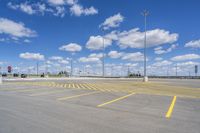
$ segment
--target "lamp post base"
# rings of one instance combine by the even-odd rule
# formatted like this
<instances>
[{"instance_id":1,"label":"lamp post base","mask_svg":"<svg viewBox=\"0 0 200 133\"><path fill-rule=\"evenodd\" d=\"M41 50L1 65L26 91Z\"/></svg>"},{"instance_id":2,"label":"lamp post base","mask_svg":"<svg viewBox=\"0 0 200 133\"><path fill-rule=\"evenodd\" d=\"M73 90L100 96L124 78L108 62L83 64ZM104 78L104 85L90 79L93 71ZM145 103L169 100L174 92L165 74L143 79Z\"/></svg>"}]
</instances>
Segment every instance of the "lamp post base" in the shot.
<instances>
[{"instance_id":1,"label":"lamp post base","mask_svg":"<svg viewBox=\"0 0 200 133\"><path fill-rule=\"evenodd\" d=\"M0 76L0 84L2 84L2 76Z\"/></svg>"},{"instance_id":2,"label":"lamp post base","mask_svg":"<svg viewBox=\"0 0 200 133\"><path fill-rule=\"evenodd\" d=\"M148 76L144 76L143 81L144 82L148 82Z\"/></svg>"}]
</instances>

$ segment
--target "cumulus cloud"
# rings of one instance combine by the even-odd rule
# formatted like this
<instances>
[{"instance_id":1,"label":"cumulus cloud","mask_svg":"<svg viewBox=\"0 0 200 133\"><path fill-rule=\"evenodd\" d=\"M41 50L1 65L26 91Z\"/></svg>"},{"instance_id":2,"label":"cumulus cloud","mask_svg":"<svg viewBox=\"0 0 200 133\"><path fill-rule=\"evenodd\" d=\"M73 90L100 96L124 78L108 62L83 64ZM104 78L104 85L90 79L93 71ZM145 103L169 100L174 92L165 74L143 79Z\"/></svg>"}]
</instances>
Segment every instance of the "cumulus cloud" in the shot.
<instances>
[{"instance_id":1,"label":"cumulus cloud","mask_svg":"<svg viewBox=\"0 0 200 133\"><path fill-rule=\"evenodd\" d=\"M182 67L194 67L195 65L199 65L199 63L198 62L188 61L186 62L177 63L177 66Z\"/></svg>"},{"instance_id":2,"label":"cumulus cloud","mask_svg":"<svg viewBox=\"0 0 200 133\"><path fill-rule=\"evenodd\" d=\"M114 51L110 51L108 54L109 57L112 58L116 58L114 59L122 57L124 53L122 52Z\"/></svg>"},{"instance_id":3,"label":"cumulus cloud","mask_svg":"<svg viewBox=\"0 0 200 133\"><path fill-rule=\"evenodd\" d=\"M177 49L175 48L179 45L177 44L172 44L169 48L165 49L164 50L162 46L161 46L154 49L154 53L157 54L163 54L168 53L175 49Z\"/></svg>"},{"instance_id":4,"label":"cumulus cloud","mask_svg":"<svg viewBox=\"0 0 200 133\"><path fill-rule=\"evenodd\" d=\"M128 48L126 47L135 48L144 48L144 32L140 32L139 29L140 28L136 28L128 31L124 31L118 34L118 42L120 47L123 48ZM171 33L168 31L161 29L153 29L155 30L151 30L147 31L147 47L152 47L164 44L176 42L178 38L178 34L176 33Z\"/></svg>"},{"instance_id":5,"label":"cumulus cloud","mask_svg":"<svg viewBox=\"0 0 200 133\"><path fill-rule=\"evenodd\" d=\"M82 48L79 44L75 43L69 43L69 44L61 46L59 49L59 50L73 52L77 52L82 50Z\"/></svg>"},{"instance_id":6,"label":"cumulus cloud","mask_svg":"<svg viewBox=\"0 0 200 133\"><path fill-rule=\"evenodd\" d=\"M52 60L63 60L63 57L59 56L53 56L48 59Z\"/></svg>"},{"instance_id":7,"label":"cumulus cloud","mask_svg":"<svg viewBox=\"0 0 200 133\"><path fill-rule=\"evenodd\" d=\"M200 59L200 55L196 54L187 54L183 55L179 55L172 58L170 59L173 61L180 61L191 60Z\"/></svg>"},{"instance_id":8,"label":"cumulus cloud","mask_svg":"<svg viewBox=\"0 0 200 133\"><path fill-rule=\"evenodd\" d=\"M123 55L121 59L123 60L136 61L136 62L139 61L143 61L144 59L144 55L140 52L137 52L133 53L127 53Z\"/></svg>"},{"instance_id":9,"label":"cumulus cloud","mask_svg":"<svg viewBox=\"0 0 200 133\"><path fill-rule=\"evenodd\" d=\"M185 44L185 47L198 48L200 48L200 39L198 40L194 40L189 42Z\"/></svg>"},{"instance_id":10,"label":"cumulus cloud","mask_svg":"<svg viewBox=\"0 0 200 133\"><path fill-rule=\"evenodd\" d=\"M97 53L99 54L95 53L90 54L88 57L91 58L102 58L103 57L103 53ZM105 56L105 55L104 54L104 56Z\"/></svg>"},{"instance_id":11,"label":"cumulus cloud","mask_svg":"<svg viewBox=\"0 0 200 133\"><path fill-rule=\"evenodd\" d=\"M157 62L152 65L153 66L160 67L170 65L172 64L172 62L167 60L162 60L164 61Z\"/></svg>"},{"instance_id":12,"label":"cumulus cloud","mask_svg":"<svg viewBox=\"0 0 200 133\"><path fill-rule=\"evenodd\" d=\"M55 6L59 6L67 4L68 5L72 5L78 2L76 1L78 0L48 0L48 4L49 2L50 4Z\"/></svg>"},{"instance_id":13,"label":"cumulus cloud","mask_svg":"<svg viewBox=\"0 0 200 133\"><path fill-rule=\"evenodd\" d=\"M27 53L22 53L18 56L21 58L25 59L38 60L44 60L44 55L43 55L39 53L33 53L25 52Z\"/></svg>"},{"instance_id":14,"label":"cumulus cloud","mask_svg":"<svg viewBox=\"0 0 200 133\"><path fill-rule=\"evenodd\" d=\"M116 14L106 19L100 26L101 27L105 30L107 30L111 28L119 27L120 23L123 22L124 18L119 12L118 14Z\"/></svg>"},{"instance_id":15,"label":"cumulus cloud","mask_svg":"<svg viewBox=\"0 0 200 133\"><path fill-rule=\"evenodd\" d=\"M18 23L8 19L4 18L0 18L0 34L5 34L16 37L34 37L36 36L36 32L35 31L28 28L21 22Z\"/></svg>"},{"instance_id":16,"label":"cumulus cloud","mask_svg":"<svg viewBox=\"0 0 200 133\"><path fill-rule=\"evenodd\" d=\"M51 8L47 8L46 4L42 3L32 3L24 2L26 3L15 4L11 2L10 1L7 5L8 7L14 10L19 10L25 13L30 15L37 14L42 14L42 15L46 12L53 12L55 11Z\"/></svg>"},{"instance_id":17,"label":"cumulus cloud","mask_svg":"<svg viewBox=\"0 0 200 133\"><path fill-rule=\"evenodd\" d=\"M83 62L84 63L89 62L89 63L93 62L97 62L97 63L101 62L101 58L103 57L103 53L97 53L99 54L93 53L91 54L87 57L83 57L79 58L79 62Z\"/></svg>"},{"instance_id":18,"label":"cumulus cloud","mask_svg":"<svg viewBox=\"0 0 200 133\"><path fill-rule=\"evenodd\" d=\"M86 16L91 15L98 14L98 10L96 9L92 6L89 8L83 8L83 6L79 4L75 4L71 6L70 9L71 14L77 16L85 15Z\"/></svg>"},{"instance_id":19,"label":"cumulus cloud","mask_svg":"<svg viewBox=\"0 0 200 133\"><path fill-rule=\"evenodd\" d=\"M86 44L86 47L91 50L98 50L103 49L103 43L104 41L104 46L105 48L111 45L112 44L112 40L109 39L104 37L103 39L103 37L98 35L99 36L90 36L90 37Z\"/></svg>"},{"instance_id":20,"label":"cumulus cloud","mask_svg":"<svg viewBox=\"0 0 200 133\"><path fill-rule=\"evenodd\" d=\"M157 57L156 56L155 61L160 61L164 59L161 57Z\"/></svg>"},{"instance_id":21,"label":"cumulus cloud","mask_svg":"<svg viewBox=\"0 0 200 133\"><path fill-rule=\"evenodd\" d=\"M31 3L25 2L26 3L15 4L10 2L6 5L8 5L8 7L14 10L19 10L25 13L30 15L37 14L44 15L46 13L50 13L54 15L55 16L57 16L64 17L64 16L66 12L64 7L62 6L58 6L58 5L54 7L49 7L44 3L38 3L40 2L35 3ZM56 2L55 0L54 2Z\"/></svg>"},{"instance_id":22,"label":"cumulus cloud","mask_svg":"<svg viewBox=\"0 0 200 133\"><path fill-rule=\"evenodd\" d=\"M83 57L79 58L79 61L84 63L89 62L99 62L101 60L98 58L94 58L86 57Z\"/></svg>"}]
</instances>

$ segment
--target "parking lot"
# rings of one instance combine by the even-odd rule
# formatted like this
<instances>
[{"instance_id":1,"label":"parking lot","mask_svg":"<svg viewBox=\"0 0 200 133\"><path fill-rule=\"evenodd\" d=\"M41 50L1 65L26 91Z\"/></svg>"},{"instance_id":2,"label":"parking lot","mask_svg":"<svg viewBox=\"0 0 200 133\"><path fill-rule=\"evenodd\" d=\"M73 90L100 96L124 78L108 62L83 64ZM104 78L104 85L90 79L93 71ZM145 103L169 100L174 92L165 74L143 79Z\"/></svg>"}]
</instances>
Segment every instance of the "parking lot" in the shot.
<instances>
[{"instance_id":1,"label":"parking lot","mask_svg":"<svg viewBox=\"0 0 200 133\"><path fill-rule=\"evenodd\" d=\"M53 79L41 80L6 80L0 87L0 132L3 133L34 133L38 132L45 133L67 133L71 132L78 133L88 132L93 133L108 133L112 132L119 133L131 133L133 132L142 133L146 132L151 133L167 133L171 132L182 133L199 133L200 129L200 84L199 80L175 79L171 80L161 79L163 80L153 79L148 83L144 83L139 79L86 79L63 79L57 80Z\"/></svg>"}]
</instances>

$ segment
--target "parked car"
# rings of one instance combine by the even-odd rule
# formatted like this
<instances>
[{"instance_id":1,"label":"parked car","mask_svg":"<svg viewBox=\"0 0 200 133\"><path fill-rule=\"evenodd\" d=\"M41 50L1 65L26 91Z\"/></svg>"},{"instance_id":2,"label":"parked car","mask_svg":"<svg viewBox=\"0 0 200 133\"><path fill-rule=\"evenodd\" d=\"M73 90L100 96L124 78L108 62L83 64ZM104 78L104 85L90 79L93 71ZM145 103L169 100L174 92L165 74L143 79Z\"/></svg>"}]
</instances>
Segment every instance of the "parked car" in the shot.
<instances>
[{"instance_id":1,"label":"parked car","mask_svg":"<svg viewBox=\"0 0 200 133\"><path fill-rule=\"evenodd\" d=\"M19 77L19 74L15 73L14 72L13 77Z\"/></svg>"},{"instance_id":2,"label":"parked car","mask_svg":"<svg viewBox=\"0 0 200 133\"><path fill-rule=\"evenodd\" d=\"M21 74L21 78L27 78L27 74Z\"/></svg>"},{"instance_id":3,"label":"parked car","mask_svg":"<svg viewBox=\"0 0 200 133\"><path fill-rule=\"evenodd\" d=\"M7 77L7 75L8 74L4 73L3 72L2 77Z\"/></svg>"},{"instance_id":4,"label":"parked car","mask_svg":"<svg viewBox=\"0 0 200 133\"><path fill-rule=\"evenodd\" d=\"M44 73L39 76L44 77L45 77L45 74Z\"/></svg>"}]
</instances>

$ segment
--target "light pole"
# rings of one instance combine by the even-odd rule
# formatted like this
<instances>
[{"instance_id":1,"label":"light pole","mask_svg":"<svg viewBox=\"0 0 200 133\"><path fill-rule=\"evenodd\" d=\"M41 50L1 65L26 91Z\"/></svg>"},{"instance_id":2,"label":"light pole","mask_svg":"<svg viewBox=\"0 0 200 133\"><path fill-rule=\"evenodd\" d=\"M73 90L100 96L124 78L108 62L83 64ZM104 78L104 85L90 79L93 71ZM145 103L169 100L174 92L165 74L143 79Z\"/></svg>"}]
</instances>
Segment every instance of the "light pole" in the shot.
<instances>
[{"instance_id":1,"label":"light pole","mask_svg":"<svg viewBox=\"0 0 200 133\"><path fill-rule=\"evenodd\" d=\"M46 60L45 62L45 75L47 79L48 77L48 64Z\"/></svg>"},{"instance_id":2,"label":"light pole","mask_svg":"<svg viewBox=\"0 0 200 133\"><path fill-rule=\"evenodd\" d=\"M37 71L37 77L39 73L39 62L37 61L36 65L37 69L36 67Z\"/></svg>"},{"instance_id":3,"label":"light pole","mask_svg":"<svg viewBox=\"0 0 200 133\"><path fill-rule=\"evenodd\" d=\"M102 64L102 77L106 76L105 75L105 68L104 70L105 64L104 66L105 60L105 54L104 56L105 50L105 41L103 36L102 36L103 40L103 51ZM104 36L104 30L102 28L102 30Z\"/></svg>"},{"instance_id":4,"label":"light pole","mask_svg":"<svg viewBox=\"0 0 200 133\"><path fill-rule=\"evenodd\" d=\"M0 84L2 84L2 69L0 65Z\"/></svg>"},{"instance_id":5,"label":"light pole","mask_svg":"<svg viewBox=\"0 0 200 133\"><path fill-rule=\"evenodd\" d=\"M73 74L73 61L71 57L71 74L70 74L72 78Z\"/></svg>"},{"instance_id":6,"label":"light pole","mask_svg":"<svg viewBox=\"0 0 200 133\"><path fill-rule=\"evenodd\" d=\"M143 81L146 82L148 81L148 77L146 71L146 47L147 49L146 40L146 19L149 14L150 13L146 10L145 9L142 13L142 14L144 17L144 28L145 32L144 41L144 76Z\"/></svg>"}]
</instances>

